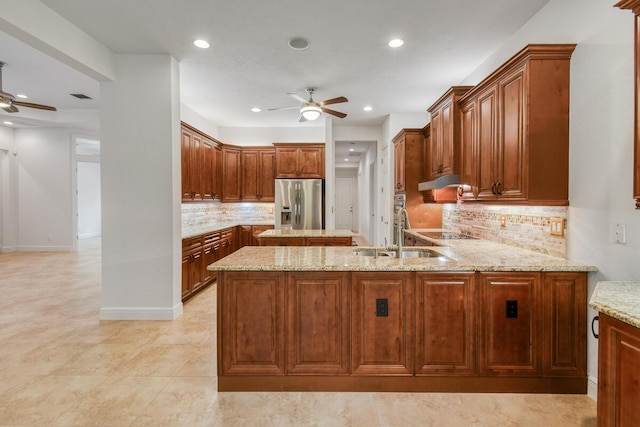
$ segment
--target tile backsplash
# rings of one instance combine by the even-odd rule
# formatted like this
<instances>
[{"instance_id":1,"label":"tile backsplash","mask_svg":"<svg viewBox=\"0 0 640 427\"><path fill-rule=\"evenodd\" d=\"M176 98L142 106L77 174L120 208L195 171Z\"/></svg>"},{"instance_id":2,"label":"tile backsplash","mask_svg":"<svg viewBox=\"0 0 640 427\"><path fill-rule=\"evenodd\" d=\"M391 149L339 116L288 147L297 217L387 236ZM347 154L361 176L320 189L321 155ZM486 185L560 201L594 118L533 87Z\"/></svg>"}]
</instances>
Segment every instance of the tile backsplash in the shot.
<instances>
[{"instance_id":1,"label":"tile backsplash","mask_svg":"<svg viewBox=\"0 0 640 427\"><path fill-rule=\"evenodd\" d=\"M238 203L225 203L214 202L210 203L182 203L181 208L182 222L183 228L218 224L218 223L231 221L240 224L244 224L248 225L257 223L262 224L275 222L274 211L274 203L250 203L246 202Z\"/></svg>"},{"instance_id":2,"label":"tile backsplash","mask_svg":"<svg viewBox=\"0 0 640 427\"><path fill-rule=\"evenodd\" d=\"M501 206L482 204L470 204L460 203L443 205L443 225L444 229L539 252L555 256L566 257L566 234L562 236L551 235L551 218L559 218L563 220L565 232L568 207L515 206L517 205Z\"/></svg>"}]
</instances>

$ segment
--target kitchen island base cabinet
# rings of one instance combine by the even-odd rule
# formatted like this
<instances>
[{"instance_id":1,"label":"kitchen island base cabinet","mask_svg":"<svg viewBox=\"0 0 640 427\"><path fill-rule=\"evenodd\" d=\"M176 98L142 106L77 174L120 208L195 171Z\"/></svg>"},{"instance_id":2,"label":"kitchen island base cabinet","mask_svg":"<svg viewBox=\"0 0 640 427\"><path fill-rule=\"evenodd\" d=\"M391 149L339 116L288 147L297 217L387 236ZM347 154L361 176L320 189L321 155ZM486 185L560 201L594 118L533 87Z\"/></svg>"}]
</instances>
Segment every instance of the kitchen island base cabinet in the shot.
<instances>
[{"instance_id":1,"label":"kitchen island base cabinet","mask_svg":"<svg viewBox=\"0 0 640 427\"><path fill-rule=\"evenodd\" d=\"M586 272L454 272L388 271L233 271L219 270L218 275L218 391L379 391L587 393L585 317Z\"/></svg>"},{"instance_id":2,"label":"kitchen island base cabinet","mask_svg":"<svg viewBox=\"0 0 640 427\"><path fill-rule=\"evenodd\" d=\"M598 383L598 426L602 427L619 426L640 426L640 330L600 312L599 319L599 360Z\"/></svg>"}]
</instances>

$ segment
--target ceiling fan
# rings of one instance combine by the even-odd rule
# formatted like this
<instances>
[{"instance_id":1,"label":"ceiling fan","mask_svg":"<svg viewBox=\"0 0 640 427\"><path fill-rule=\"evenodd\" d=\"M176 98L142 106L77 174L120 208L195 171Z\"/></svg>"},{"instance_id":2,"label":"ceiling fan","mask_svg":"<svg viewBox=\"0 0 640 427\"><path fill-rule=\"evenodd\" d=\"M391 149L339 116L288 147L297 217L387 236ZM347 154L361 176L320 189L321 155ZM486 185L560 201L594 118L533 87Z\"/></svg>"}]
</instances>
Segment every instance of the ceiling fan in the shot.
<instances>
[{"instance_id":1,"label":"ceiling fan","mask_svg":"<svg viewBox=\"0 0 640 427\"><path fill-rule=\"evenodd\" d=\"M327 105L348 102L347 98L343 96L338 97L319 102L315 102L312 97L317 88L309 87L304 90L309 94L309 99L307 100L294 93L286 93L303 104L300 110L300 122L315 120L319 117L322 112L341 118L347 117L347 114L324 107ZM282 107L280 108L272 108L268 109L269 111L298 108L300 107Z\"/></svg>"},{"instance_id":2,"label":"ceiling fan","mask_svg":"<svg viewBox=\"0 0 640 427\"><path fill-rule=\"evenodd\" d=\"M17 101L13 95L3 91L2 88L2 69L6 64L0 61L0 108L9 113L14 113L19 111L17 106L26 107L45 110L52 111L58 111L55 107L45 105L26 102L21 101Z\"/></svg>"}]
</instances>

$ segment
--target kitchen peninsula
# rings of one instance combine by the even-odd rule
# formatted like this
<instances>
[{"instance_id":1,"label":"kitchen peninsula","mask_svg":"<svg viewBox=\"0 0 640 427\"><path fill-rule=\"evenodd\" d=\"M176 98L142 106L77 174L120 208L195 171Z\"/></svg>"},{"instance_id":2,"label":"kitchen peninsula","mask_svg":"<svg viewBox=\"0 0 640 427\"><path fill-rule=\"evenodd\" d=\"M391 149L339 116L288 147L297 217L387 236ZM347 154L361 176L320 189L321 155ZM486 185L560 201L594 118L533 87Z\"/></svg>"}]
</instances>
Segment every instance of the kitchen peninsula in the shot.
<instances>
[{"instance_id":1,"label":"kitchen peninsula","mask_svg":"<svg viewBox=\"0 0 640 427\"><path fill-rule=\"evenodd\" d=\"M393 252L374 248L330 247L246 247L207 267L217 272L218 386L219 391L299 390L322 391L432 391L586 393L586 275L595 268L555 257L478 239L447 241L447 245L427 248L407 248L406 257L397 258Z\"/></svg>"},{"instance_id":2,"label":"kitchen peninsula","mask_svg":"<svg viewBox=\"0 0 640 427\"><path fill-rule=\"evenodd\" d=\"M303 229L302 230L286 229L273 229L264 231L257 236L261 246L352 246L354 240L352 239L358 235L350 230Z\"/></svg>"}]
</instances>

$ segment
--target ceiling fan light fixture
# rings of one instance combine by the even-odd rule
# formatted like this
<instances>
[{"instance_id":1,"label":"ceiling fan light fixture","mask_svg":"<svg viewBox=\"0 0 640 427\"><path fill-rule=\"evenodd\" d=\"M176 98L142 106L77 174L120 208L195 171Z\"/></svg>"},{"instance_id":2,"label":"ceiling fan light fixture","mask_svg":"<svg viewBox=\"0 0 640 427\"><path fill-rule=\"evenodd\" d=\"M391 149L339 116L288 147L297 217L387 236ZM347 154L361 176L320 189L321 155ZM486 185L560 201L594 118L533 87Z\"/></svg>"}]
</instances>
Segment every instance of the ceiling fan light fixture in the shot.
<instances>
[{"instance_id":1,"label":"ceiling fan light fixture","mask_svg":"<svg viewBox=\"0 0 640 427\"><path fill-rule=\"evenodd\" d=\"M307 120L312 121L318 119L322 111L320 107L313 105L309 105L301 108L300 112L303 117Z\"/></svg>"}]
</instances>

